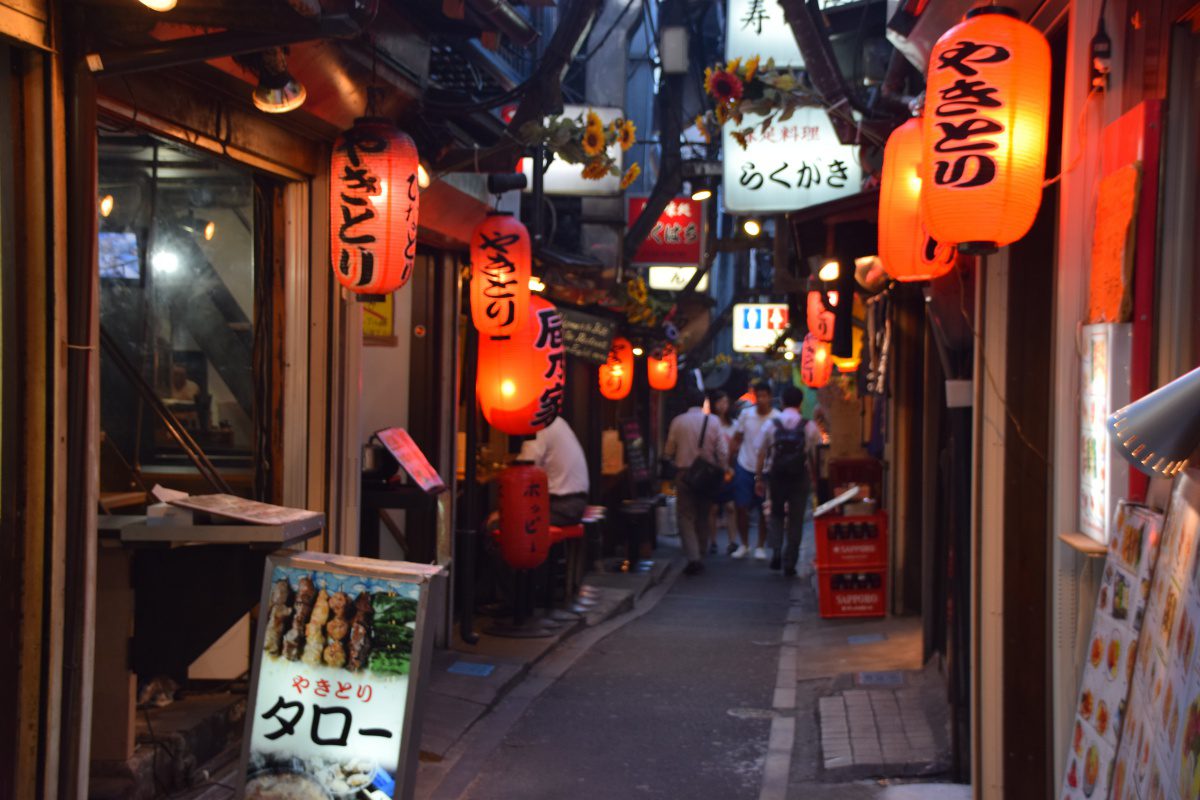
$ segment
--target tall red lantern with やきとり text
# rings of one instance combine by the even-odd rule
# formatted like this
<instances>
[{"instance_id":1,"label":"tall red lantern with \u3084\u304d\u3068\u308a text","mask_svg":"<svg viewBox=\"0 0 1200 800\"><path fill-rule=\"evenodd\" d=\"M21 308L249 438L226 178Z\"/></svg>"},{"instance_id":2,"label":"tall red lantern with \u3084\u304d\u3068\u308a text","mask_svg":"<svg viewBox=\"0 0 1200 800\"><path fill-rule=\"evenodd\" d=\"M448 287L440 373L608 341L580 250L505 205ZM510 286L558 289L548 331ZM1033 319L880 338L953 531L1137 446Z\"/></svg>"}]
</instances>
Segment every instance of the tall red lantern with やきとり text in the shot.
<instances>
[{"instance_id":1,"label":"tall red lantern with \u3084\u304d\u3068\u308a text","mask_svg":"<svg viewBox=\"0 0 1200 800\"><path fill-rule=\"evenodd\" d=\"M530 237L525 226L510 214L493 211L481 222L472 235L470 252L472 271L470 298L473 323L480 334L494 336L510 334L519 329L527 319L530 293L531 259Z\"/></svg>"},{"instance_id":2,"label":"tall red lantern with \u3084\u304d\u3068\u308a text","mask_svg":"<svg viewBox=\"0 0 1200 800\"><path fill-rule=\"evenodd\" d=\"M835 322L834 312L827 308L821 291L809 291L807 297L806 320L809 333L821 342L832 342Z\"/></svg>"},{"instance_id":3,"label":"tall red lantern with \u3084\u304d\u3068\u308a text","mask_svg":"<svg viewBox=\"0 0 1200 800\"><path fill-rule=\"evenodd\" d=\"M537 296L530 298L526 323L512 335L480 336L478 351L477 395L482 412L490 425L510 435L530 435L550 424L559 415L563 395L565 368L565 357L561 315L551 303Z\"/></svg>"},{"instance_id":4,"label":"tall red lantern with \u3084\u304d\u3068\u308a text","mask_svg":"<svg viewBox=\"0 0 1200 800\"><path fill-rule=\"evenodd\" d=\"M631 343L625 337L617 337L613 339L607 362L599 367L599 383L601 394L606 398L612 400L621 400L631 392L634 369L634 357Z\"/></svg>"},{"instance_id":5,"label":"tall red lantern with \u3084\u304d\u3068\u308a text","mask_svg":"<svg viewBox=\"0 0 1200 800\"><path fill-rule=\"evenodd\" d=\"M676 386L678 369L676 349L670 343L663 345L661 352L658 356L650 355L647 360L648 382L651 388L660 391L670 391Z\"/></svg>"},{"instance_id":6,"label":"tall red lantern with \u3084\u304d\u3068\u308a text","mask_svg":"<svg viewBox=\"0 0 1200 800\"><path fill-rule=\"evenodd\" d=\"M1050 97L1051 56L1048 42L1036 28L1018 19L1015 10L985 5L969 12L965 20L945 33L935 45L929 59L924 120L921 201L928 232L938 241L958 245L961 252L972 254L989 253L1026 235L1040 207L1046 159Z\"/></svg>"},{"instance_id":7,"label":"tall red lantern with \u3084\u304d\u3068\u308a text","mask_svg":"<svg viewBox=\"0 0 1200 800\"><path fill-rule=\"evenodd\" d=\"M335 275L339 283L355 293L373 295L392 293L410 279L416 252L419 202L418 169L418 152L413 140L386 120L368 117L360 119L336 140L333 150L330 179L331 253Z\"/></svg>"},{"instance_id":8,"label":"tall red lantern with \u3084\u304d\u3068\u308a text","mask_svg":"<svg viewBox=\"0 0 1200 800\"><path fill-rule=\"evenodd\" d=\"M921 218L920 203L922 184L920 172L923 155L921 119L911 119L891 133L885 146L879 201L879 227L878 232L879 256L885 270L894 279L902 282L929 280L947 273L954 265L956 251L953 245L943 245L929 235Z\"/></svg>"},{"instance_id":9,"label":"tall red lantern with \u3084\u304d\u3068\u308a text","mask_svg":"<svg viewBox=\"0 0 1200 800\"><path fill-rule=\"evenodd\" d=\"M829 343L818 340L811 332L805 338L802 345L800 371L801 379L804 384L812 388L820 388L826 385L832 376L833 365Z\"/></svg>"},{"instance_id":10,"label":"tall red lantern with \u3084\u304d\u3068\u308a text","mask_svg":"<svg viewBox=\"0 0 1200 800\"><path fill-rule=\"evenodd\" d=\"M549 495L547 475L543 470L529 463L519 462L501 471L497 480L499 492L500 526L497 538L502 557L509 566L515 569L533 569L545 562L551 543L549 525Z\"/></svg>"}]
</instances>

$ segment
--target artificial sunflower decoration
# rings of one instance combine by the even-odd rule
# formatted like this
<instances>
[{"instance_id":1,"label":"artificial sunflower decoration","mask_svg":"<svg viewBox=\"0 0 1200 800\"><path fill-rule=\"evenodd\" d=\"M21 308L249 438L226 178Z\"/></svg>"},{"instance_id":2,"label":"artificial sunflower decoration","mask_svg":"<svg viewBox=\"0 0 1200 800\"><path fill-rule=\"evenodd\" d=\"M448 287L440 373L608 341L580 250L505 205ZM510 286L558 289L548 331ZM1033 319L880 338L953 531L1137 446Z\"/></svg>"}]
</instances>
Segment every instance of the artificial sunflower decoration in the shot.
<instances>
[{"instance_id":1,"label":"artificial sunflower decoration","mask_svg":"<svg viewBox=\"0 0 1200 800\"><path fill-rule=\"evenodd\" d=\"M610 173L610 169L602 158L593 158L586 163L582 172L582 176L586 179L591 180L600 180Z\"/></svg>"},{"instance_id":2,"label":"artificial sunflower decoration","mask_svg":"<svg viewBox=\"0 0 1200 800\"><path fill-rule=\"evenodd\" d=\"M705 90L714 102L712 109L696 119L696 124L707 141L713 131L731 121L740 128L733 134L742 148L746 147L754 127L742 127L744 115L750 114L763 118L755 125L764 131L774 123L787 121L800 107L821 104L821 97L811 90L803 73L776 67L773 58L764 63L758 55L743 59L739 58L705 68Z\"/></svg>"},{"instance_id":3,"label":"artificial sunflower decoration","mask_svg":"<svg viewBox=\"0 0 1200 800\"><path fill-rule=\"evenodd\" d=\"M628 169L622 177L620 184L620 188L623 190L628 188L637 178L641 173L640 167L637 163L633 163Z\"/></svg>"},{"instance_id":4,"label":"artificial sunflower decoration","mask_svg":"<svg viewBox=\"0 0 1200 800\"><path fill-rule=\"evenodd\" d=\"M734 72L722 70L710 71L706 74L705 90L715 99L718 104L725 104L740 101L743 96L744 86L742 82Z\"/></svg>"},{"instance_id":5,"label":"artificial sunflower decoration","mask_svg":"<svg viewBox=\"0 0 1200 800\"><path fill-rule=\"evenodd\" d=\"M597 129L589 127L584 131L582 139L582 150L589 156L596 156L605 150L606 138L602 129Z\"/></svg>"},{"instance_id":6,"label":"artificial sunflower decoration","mask_svg":"<svg viewBox=\"0 0 1200 800\"><path fill-rule=\"evenodd\" d=\"M629 150L636 143L636 127L631 120L622 120L619 131L617 133L617 139L623 151Z\"/></svg>"},{"instance_id":7,"label":"artificial sunflower decoration","mask_svg":"<svg viewBox=\"0 0 1200 800\"><path fill-rule=\"evenodd\" d=\"M586 117L586 128L589 130L595 130L599 131L603 134L604 127L601 119L597 113L592 110L588 110Z\"/></svg>"},{"instance_id":8,"label":"artificial sunflower decoration","mask_svg":"<svg viewBox=\"0 0 1200 800\"><path fill-rule=\"evenodd\" d=\"M760 62L760 57L756 55L745 62L743 69L743 76L745 81L748 82L752 81L758 70Z\"/></svg>"},{"instance_id":9,"label":"artificial sunflower decoration","mask_svg":"<svg viewBox=\"0 0 1200 800\"><path fill-rule=\"evenodd\" d=\"M573 117L563 116L551 117L541 123L529 122L520 129L521 140L527 145L546 147L559 159L567 163L580 165L582 177L588 180L601 180L610 175L622 176L614 147L629 149L636 141L636 127L632 121L618 118L606 126L594 110L590 109ZM635 163L628 171L640 170ZM636 179L636 171L629 181Z\"/></svg>"},{"instance_id":10,"label":"artificial sunflower decoration","mask_svg":"<svg viewBox=\"0 0 1200 800\"><path fill-rule=\"evenodd\" d=\"M711 143L711 135L709 131L707 121L704 115L700 114L695 117L694 123L698 130L702 138L705 143Z\"/></svg>"}]
</instances>

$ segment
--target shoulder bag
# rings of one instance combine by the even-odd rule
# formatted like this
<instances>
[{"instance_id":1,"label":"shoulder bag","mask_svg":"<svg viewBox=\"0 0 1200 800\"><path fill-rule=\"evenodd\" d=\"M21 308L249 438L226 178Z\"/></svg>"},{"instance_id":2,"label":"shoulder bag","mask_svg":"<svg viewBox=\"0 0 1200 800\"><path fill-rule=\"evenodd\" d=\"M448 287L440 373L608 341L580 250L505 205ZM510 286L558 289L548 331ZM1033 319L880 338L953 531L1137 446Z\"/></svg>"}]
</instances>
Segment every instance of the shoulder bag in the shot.
<instances>
[{"instance_id":1,"label":"shoulder bag","mask_svg":"<svg viewBox=\"0 0 1200 800\"><path fill-rule=\"evenodd\" d=\"M724 481L725 470L706 458L704 454L704 442L710 415L706 415L700 435L698 446L698 453L694 461L680 473L679 480L694 494L710 497L716 494Z\"/></svg>"}]
</instances>

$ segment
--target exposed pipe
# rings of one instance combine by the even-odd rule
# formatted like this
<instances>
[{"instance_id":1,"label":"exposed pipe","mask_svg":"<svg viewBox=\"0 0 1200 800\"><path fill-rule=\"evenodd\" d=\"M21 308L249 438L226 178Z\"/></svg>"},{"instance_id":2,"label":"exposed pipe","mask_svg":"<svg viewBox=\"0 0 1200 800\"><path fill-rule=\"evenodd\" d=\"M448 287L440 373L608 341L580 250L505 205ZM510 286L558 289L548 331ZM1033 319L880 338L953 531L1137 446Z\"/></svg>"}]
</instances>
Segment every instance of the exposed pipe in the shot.
<instances>
[{"instance_id":1,"label":"exposed pipe","mask_svg":"<svg viewBox=\"0 0 1200 800\"><path fill-rule=\"evenodd\" d=\"M468 0L469 4L474 11L484 17L495 26L499 32L521 47L528 47L537 41L540 37L539 32L505 0Z\"/></svg>"}]
</instances>

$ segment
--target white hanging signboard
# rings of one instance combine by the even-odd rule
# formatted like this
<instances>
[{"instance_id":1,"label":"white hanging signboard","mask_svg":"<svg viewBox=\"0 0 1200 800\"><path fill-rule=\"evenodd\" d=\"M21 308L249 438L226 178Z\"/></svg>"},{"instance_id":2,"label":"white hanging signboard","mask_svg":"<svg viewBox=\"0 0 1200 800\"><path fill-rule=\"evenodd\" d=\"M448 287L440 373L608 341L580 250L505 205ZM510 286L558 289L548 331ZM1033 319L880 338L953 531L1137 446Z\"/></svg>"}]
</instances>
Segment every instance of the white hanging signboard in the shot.
<instances>
[{"instance_id":1,"label":"white hanging signboard","mask_svg":"<svg viewBox=\"0 0 1200 800\"><path fill-rule=\"evenodd\" d=\"M774 344L787 328L789 319L788 307L787 303L745 303L734 305L732 316L733 329L732 344L734 352L764 352Z\"/></svg>"},{"instance_id":2,"label":"white hanging signboard","mask_svg":"<svg viewBox=\"0 0 1200 800\"><path fill-rule=\"evenodd\" d=\"M621 194L620 183L623 172L623 153L619 144L614 142L608 149L608 155L614 159L616 166L622 173L617 175L608 174L598 181L582 178L583 164L570 164L556 157L543 175L543 190L548 195L591 196L613 196ZM596 112L606 127L614 120L625 115L619 107L593 107L577 105L565 105L562 116L572 118L585 115L589 108ZM520 162L521 171L529 178L525 192L531 192L533 185L533 166L531 158L525 157Z\"/></svg>"},{"instance_id":3,"label":"white hanging signboard","mask_svg":"<svg viewBox=\"0 0 1200 800\"><path fill-rule=\"evenodd\" d=\"M763 66L773 57L776 66L798 68L804 67L804 62L791 27L787 24L780 0L729 0L727 10L726 61L736 58L746 59L758 55Z\"/></svg>"},{"instance_id":4,"label":"white hanging signboard","mask_svg":"<svg viewBox=\"0 0 1200 800\"><path fill-rule=\"evenodd\" d=\"M723 127L723 152L724 166L723 189L726 210L732 213L773 213L793 211L859 193L862 182L862 171L856 146L841 144L824 109L819 107L803 107L785 122L775 122L763 132L761 128L762 116L746 114L741 128L753 127L745 149L731 135L738 128L732 121Z\"/></svg>"}]
</instances>

